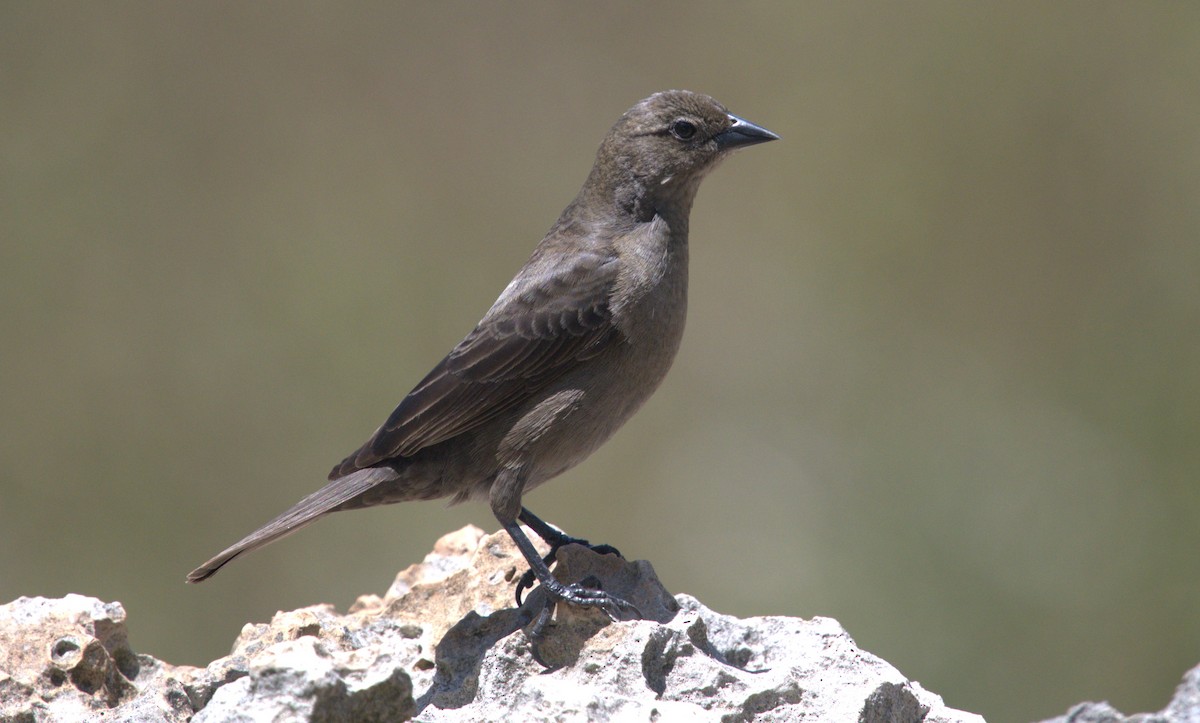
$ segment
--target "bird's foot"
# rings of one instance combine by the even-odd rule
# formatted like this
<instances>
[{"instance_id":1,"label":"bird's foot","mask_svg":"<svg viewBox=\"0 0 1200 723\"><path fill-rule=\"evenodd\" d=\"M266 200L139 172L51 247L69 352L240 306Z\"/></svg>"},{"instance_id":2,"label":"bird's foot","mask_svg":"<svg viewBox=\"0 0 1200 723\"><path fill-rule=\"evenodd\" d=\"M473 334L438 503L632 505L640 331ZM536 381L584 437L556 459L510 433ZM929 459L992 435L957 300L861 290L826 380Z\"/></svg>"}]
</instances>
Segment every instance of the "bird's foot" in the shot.
<instances>
[{"instance_id":1,"label":"bird's foot","mask_svg":"<svg viewBox=\"0 0 1200 723\"><path fill-rule=\"evenodd\" d=\"M576 544L586 547L599 554L615 554L619 557L623 557L616 547L605 544L593 545L587 539L575 537L553 527L547 525L545 529L533 528L544 541L551 546L550 557L560 548L570 544Z\"/></svg>"},{"instance_id":2,"label":"bird's foot","mask_svg":"<svg viewBox=\"0 0 1200 723\"><path fill-rule=\"evenodd\" d=\"M555 560L557 553L560 548L570 544L579 544L601 555L613 554L624 559L618 549L608 544L593 545L585 539L573 537L555 529L556 534L551 540L541 535L551 546L550 551L542 558L542 562L548 566ZM525 591L531 589L537 577L531 567L520 577L515 590L515 596L518 607L523 604L523 595Z\"/></svg>"},{"instance_id":3,"label":"bird's foot","mask_svg":"<svg viewBox=\"0 0 1200 723\"><path fill-rule=\"evenodd\" d=\"M614 547L606 545L592 545L585 540L572 537L540 520L523 507L519 518L551 546L551 551L542 558L517 521L497 515L509 535L531 568L518 582L516 594L518 606L523 605L523 592L537 580L544 592L543 602L539 603L535 619L527 630L533 656L542 666L549 667L538 649L545 629L558 603L563 602L582 607L599 608L612 622L644 618L638 607L625 600L602 590L600 580L594 575L589 575L578 582L567 584L556 579L550 571L549 564L555 559L558 549L569 544L579 544L602 554L619 554Z\"/></svg>"},{"instance_id":4,"label":"bird's foot","mask_svg":"<svg viewBox=\"0 0 1200 723\"><path fill-rule=\"evenodd\" d=\"M589 576L580 582L567 585L555 581L543 586L548 594L545 604L527 633L531 643L531 654L536 662L548 669L552 667L541 657L538 648L557 603L564 602L583 607L597 608L604 612L612 622L618 622L624 620L639 619L643 617L639 609L631 603L601 590L599 578L593 576Z\"/></svg>"}]
</instances>

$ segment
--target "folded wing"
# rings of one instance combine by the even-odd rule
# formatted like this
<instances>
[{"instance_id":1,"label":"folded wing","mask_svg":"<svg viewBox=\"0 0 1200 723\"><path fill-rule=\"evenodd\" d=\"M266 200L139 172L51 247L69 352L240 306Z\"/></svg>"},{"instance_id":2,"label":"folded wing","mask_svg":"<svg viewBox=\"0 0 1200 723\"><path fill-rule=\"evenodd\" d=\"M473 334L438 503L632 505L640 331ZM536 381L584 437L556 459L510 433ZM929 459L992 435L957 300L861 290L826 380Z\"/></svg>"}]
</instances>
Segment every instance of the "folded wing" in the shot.
<instances>
[{"instance_id":1,"label":"folded wing","mask_svg":"<svg viewBox=\"0 0 1200 723\"><path fill-rule=\"evenodd\" d=\"M553 266L539 250L521 274L515 278L474 330L412 390L371 438L330 472L330 480L399 457L404 457L473 429L525 401L580 360L590 358L622 338L612 323L609 301L616 280L617 266L615 257L603 251L577 253L567 265Z\"/></svg>"}]
</instances>

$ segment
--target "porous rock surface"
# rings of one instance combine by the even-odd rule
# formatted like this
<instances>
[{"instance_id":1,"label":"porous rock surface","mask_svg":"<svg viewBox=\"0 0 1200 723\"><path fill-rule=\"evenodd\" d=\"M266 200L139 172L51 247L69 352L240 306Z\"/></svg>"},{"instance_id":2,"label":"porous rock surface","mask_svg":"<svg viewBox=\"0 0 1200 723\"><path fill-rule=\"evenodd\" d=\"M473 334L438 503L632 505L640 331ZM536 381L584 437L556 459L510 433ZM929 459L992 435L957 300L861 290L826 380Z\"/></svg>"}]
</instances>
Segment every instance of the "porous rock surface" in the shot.
<instances>
[{"instance_id":1,"label":"porous rock surface","mask_svg":"<svg viewBox=\"0 0 1200 723\"><path fill-rule=\"evenodd\" d=\"M1167 707L1157 713L1145 713L1126 716L1106 702L1085 702L1072 707L1065 715L1043 721L1042 723L1200 723L1200 666L1196 666L1186 673L1182 681L1177 687L1174 695Z\"/></svg>"},{"instance_id":2,"label":"porous rock surface","mask_svg":"<svg viewBox=\"0 0 1200 723\"><path fill-rule=\"evenodd\" d=\"M425 561L402 571L384 596L364 595L344 615L325 604L277 614L270 623L246 625L229 655L202 668L174 666L133 651L128 642L122 605L72 594L60 599L21 598L0 608L0 723L63 721L403 721L722 721L977 722L983 718L952 709L884 661L858 648L835 619L772 617L739 619L713 612L689 595L670 596L645 561L629 562L573 545L560 550L554 574L567 583L595 577L604 589L633 603L643 619L612 623L600 612L562 605L535 646L547 669L534 660L526 631L545 601L536 587L521 608L512 608L513 585L526 566L506 534L487 535L471 526L441 538Z\"/></svg>"}]
</instances>

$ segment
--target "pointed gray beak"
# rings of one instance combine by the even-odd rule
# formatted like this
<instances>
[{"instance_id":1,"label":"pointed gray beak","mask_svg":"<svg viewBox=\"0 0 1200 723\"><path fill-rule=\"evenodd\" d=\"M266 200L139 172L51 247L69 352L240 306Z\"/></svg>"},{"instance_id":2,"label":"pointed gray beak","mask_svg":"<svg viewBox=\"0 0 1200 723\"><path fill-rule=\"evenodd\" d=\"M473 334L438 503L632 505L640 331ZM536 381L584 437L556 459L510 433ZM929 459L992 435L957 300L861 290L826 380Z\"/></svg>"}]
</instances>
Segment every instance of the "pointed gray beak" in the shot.
<instances>
[{"instance_id":1,"label":"pointed gray beak","mask_svg":"<svg viewBox=\"0 0 1200 723\"><path fill-rule=\"evenodd\" d=\"M729 114L732 125L714 137L720 150L727 150L742 147L779 139L779 136L766 129L733 115Z\"/></svg>"}]
</instances>

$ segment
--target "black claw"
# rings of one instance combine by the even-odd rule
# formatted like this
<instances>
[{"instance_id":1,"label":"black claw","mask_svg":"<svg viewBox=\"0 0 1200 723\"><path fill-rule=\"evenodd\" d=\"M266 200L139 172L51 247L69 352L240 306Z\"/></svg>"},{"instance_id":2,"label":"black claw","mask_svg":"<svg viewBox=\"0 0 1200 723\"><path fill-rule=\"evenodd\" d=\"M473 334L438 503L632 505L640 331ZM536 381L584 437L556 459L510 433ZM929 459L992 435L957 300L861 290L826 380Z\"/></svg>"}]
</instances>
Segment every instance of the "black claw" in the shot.
<instances>
[{"instance_id":1,"label":"black claw","mask_svg":"<svg viewBox=\"0 0 1200 723\"><path fill-rule=\"evenodd\" d=\"M515 591L515 598L518 608L523 604L523 592L527 589L531 589L535 578L532 570L527 570L525 574L521 577L517 584Z\"/></svg>"},{"instance_id":2,"label":"black claw","mask_svg":"<svg viewBox=\"0 0 1200 723\"><path fill-rule=\"evenodd\" d=\"M559 545L553 547L542 559L543 563L549 566L555 559L559 548L568 544L580 544L601 555L613 554L624 559L620 552L615 547L606 544L592 545L585 540L577 538L568 538L568 540ZM532 588L536 578L532 569L527 569L518 581L515 590L515 597L518 608L523 604L523 592Z\"/></svg>"},{"instance_id":3,"label":"black claw","mask_svg":"<svg viewBox=\"0 0 1200 723\"><path fill-rule=\"evenodd\" d=\"M585 546L592 550L592 551L602 555L612 554L624 559L624 557L617 548L607 544L592 545L588 544L584 541Z\"/></svg>"},{"instance_id":4,"label":"black claw","mask_svg":"<svg viewBox=\"0 0 1200 723\"><path fill-rule=\"evenodd\" d=\"M570 544L576 544L581 545L601 555L613 554L624 559L618 549L613 546L606 544L592 545L588 540L571 536L544 522L523 508L520 518L551 547L550 551L541 558L544 565L548 566L553 563L560 548ZM518 606L522 605L524 592L532 588L536 579L534 571L531 567L520 577L515 590L515 598Z\"/></svg>"},{"instance_id":5,"label":"black claw","mask_svg":"<svg viewBox=\"0 0 1200 723\"><path fill-rule=\"evenodd\" d=\"M644 617L635 605L601 590L601 580L590 575L581 582L566 585L555 579L548 568L556 556L558 549L567 544L581 544L601 554L620 554L611 545L592 545L585 540L568 536L537 518L523 508L519 518L552 546L550 552L541 557L515 520L501 520L504 527L531 568L520 579L516 587L517 606L523 605L523 592L531 588L535 580L540 583L547 599L528 630L532 655L539 664L549 668L536 649L557 602L561 601L578 606L598 608L613 622Z\"/></svg>"},{"instance_id":6,"label":"black claw","mask_svg":"<svg viewBox=\"0 0 1200 723\"><path fill-rule=\"evenodd\" d=\"M517 606L520 607L523 603L523 591L527 589L531 589L536 579L534 571L531 567L521 576L516 587L515 593ZM543 564L549 566L556 556L558 548L554 547L547 555L542 558Z\"/></svg>"},{"instance_id":7,"label":"black claw","mask_svg":"<svg viewBox=\"0 0 1200 723\"><path fill-rule=\"evenodd\" d=\"M542 608L527 634L530 644L531 657L540 665L548 670L554 667L543 659L539 651L539 645L543 637L544 630L550 618L555 602L551 599L547 601L546 606Z\"/></svg>"},{"instance_id":8,"label":"black claw","mask_svg":"<svg viewBox=\"0 0 1200 723\"><path fill-rule=\"evenodd\" d=\"M580 582L565 586L558 598L565 602L584 607L594 607L601 610L614 622L630 619L625 616L626 612L631 613L634 618L642 617L639 609L629 602L603 591L600 587L600 581L593 575Z\"/></svg>"},{"instance_id":9,"label":"black claw","mask_svg":"<svg viewBox=\"0 0 1200 723\"><path fill-rule=\"evenodd\" d=\"M556 590L547 590L549 594L543 607L526 633L530 643L531 655L536 662L548 670L554 667L543 659L539 651L539 645L556 604L561 601L580 606L599 608L613 622L640 618L644 617L635 605L605 592L599 588L600 582L595 576L589 576L580 582L564 586Z\"/></svg>"}]
</instances>

